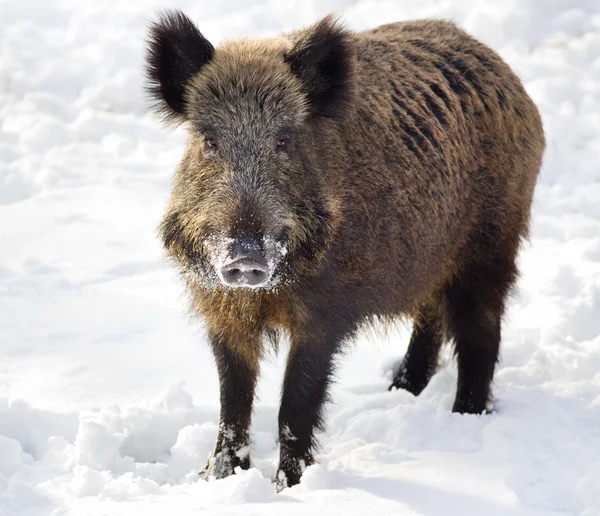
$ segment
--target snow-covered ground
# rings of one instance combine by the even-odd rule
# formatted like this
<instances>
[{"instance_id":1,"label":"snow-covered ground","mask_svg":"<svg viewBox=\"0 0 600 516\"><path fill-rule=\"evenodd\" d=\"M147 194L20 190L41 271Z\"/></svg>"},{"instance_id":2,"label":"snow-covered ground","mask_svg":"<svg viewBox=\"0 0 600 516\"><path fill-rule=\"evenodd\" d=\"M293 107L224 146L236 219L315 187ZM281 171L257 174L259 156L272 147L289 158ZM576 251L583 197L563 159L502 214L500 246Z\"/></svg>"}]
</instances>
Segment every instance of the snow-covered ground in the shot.
<instances>
[{"instance_id":1,"label":"snow-covered ground","mask_svg":"<svg viewBox=\"0 0 600 516\"><path fill-rule=\"evenodd\" d=\"M88 0L0 0L0 516L217 514L240 515L302 514L413 515L600 515L600 3L596 0L297 0L146 1ZM505 326L502 359L496 378L496 413L480 417L450 414L457 371L449 351L443 367L418 399L405 392L386 392L392 363L405 352L409 328L386 335L364 334L345 356L327 413L327 432L321 436L320 463L307 469L300 485L276 495L271 483L277 459L276 417L283 356L274 357L264 369L253 426L254 468L226 480L204 482L196 475L212 447L217 428L218 395L216 374L201 325L186 315L186 301L176 274L164 259L154 232L169 189L169 177L182 150L183 132L166 133L147 113L141 89L141 67L145 26L158 7L182 7L214 43L225 37L270 35L311 22L331 11L340 12L349 27L361 29L396 20L432 16L453 19L499 51L518 73L542 111L549 145L534 205L531 242L523 249L520 291L512 301Z\"/></svg>"}]
</instances>

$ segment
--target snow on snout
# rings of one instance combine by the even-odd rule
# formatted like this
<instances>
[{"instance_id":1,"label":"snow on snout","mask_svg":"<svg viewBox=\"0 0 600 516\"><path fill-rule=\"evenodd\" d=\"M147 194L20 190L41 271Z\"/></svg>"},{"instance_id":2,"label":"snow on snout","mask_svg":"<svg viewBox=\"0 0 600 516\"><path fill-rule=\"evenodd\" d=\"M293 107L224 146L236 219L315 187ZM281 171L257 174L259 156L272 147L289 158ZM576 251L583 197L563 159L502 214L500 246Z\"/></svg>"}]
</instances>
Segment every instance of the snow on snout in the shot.
<instances>
[{"instance_id":1,"label":"snow on snout","mask_svg":"<svg viewBox=\"0 0 600 516\"><path fill-rule=\"evenodd\" d=\"M214 270L222 285L232 288L271 289L275 287L281 279L276 273L276 270L283 257L287 255L287 248L284 244L269 236L262 237L262 250L260 245L242 239L238 242L233 238L222 235L214 235L204 240L204 246L208 250L210 263ZM250 284L242 278L239 284L233 285L226 280L223 275L223 269L234 262L235 258L231 256L232 247L237 243L242 246L243 250L250 252L254 251L259 252L263 255L267 266L266 275L268 279L264 282L254 285ZM242 271L250 270L252 266L241 262L235 266Z\"/></svg>"}]
</instances>

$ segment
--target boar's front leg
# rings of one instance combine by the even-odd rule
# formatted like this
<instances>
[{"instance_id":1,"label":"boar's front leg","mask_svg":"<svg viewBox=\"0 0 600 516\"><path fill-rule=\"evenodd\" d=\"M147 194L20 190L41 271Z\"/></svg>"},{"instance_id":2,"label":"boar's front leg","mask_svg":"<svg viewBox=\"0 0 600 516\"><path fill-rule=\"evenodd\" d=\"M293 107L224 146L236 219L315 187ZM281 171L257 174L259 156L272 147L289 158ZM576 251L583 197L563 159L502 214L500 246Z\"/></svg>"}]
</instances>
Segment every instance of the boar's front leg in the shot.
<instances>
[{"instance_id":1,"label":"boar's front leg","mask_svg":"<svg viewBox=\"0 0 600 516\"><path fill-rule=\"evenodd\" d=\"M327 397L327 391L334 371L334 358L339 349L343 338L350 332L348 328L344 331L328 331L318 337L312 335L297 340L293 337L284 379L281 405L279 415L280 458L278 471L275 482L279 490L285 487L290 487L298 483L305 468L314 462L313 452L316 445L314 431L323 429L323 405Z\"/></svg>"},{"instance_id":2,"label":"boar's front leg","mask_svg":"<svg viewBox=\"0 0 600 516\"><path fill-rule=\"evenodd\" d=\"M211 336L211 343L217 366L220 384L220 421L216 445L206 465L201 474L206 478L223 478L233 474L236 466L247 470L250 466L250 437L249 432L255 387L258 374L258 358L260 342L250 343L235 342L226 338Z\"/></svg>"}]
</instances>

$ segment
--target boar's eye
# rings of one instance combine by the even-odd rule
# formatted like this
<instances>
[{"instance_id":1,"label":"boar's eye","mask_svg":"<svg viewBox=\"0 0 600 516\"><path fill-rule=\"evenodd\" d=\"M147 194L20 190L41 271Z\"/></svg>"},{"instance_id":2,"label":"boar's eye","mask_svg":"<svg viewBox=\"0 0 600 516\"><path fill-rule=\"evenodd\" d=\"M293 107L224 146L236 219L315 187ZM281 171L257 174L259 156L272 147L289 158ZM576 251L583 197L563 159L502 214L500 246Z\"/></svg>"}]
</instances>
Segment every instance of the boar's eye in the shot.
<instances>
[{"instance_id":1,"label":"boar's eye","mask_svg":"<svg viewBox=\"0 0 600 516\"><path fill-rule=\"evenodd\" d=\"M286 137L282 137L275 140L275 146L277 150L282 150L289 146L289 139Z\"/></svg>"},{"instance_id":2,"label":"boar's eye","mask_svg":"<svg viewBox=\"0 0 600 516\"><path fill-rule=\"evenodd\" d=\"M204 146L205 150L215 151L218 147L217 142L215 137L211 135L207 135L205 136L204 137Z\"/></svg>"}]
</instances>

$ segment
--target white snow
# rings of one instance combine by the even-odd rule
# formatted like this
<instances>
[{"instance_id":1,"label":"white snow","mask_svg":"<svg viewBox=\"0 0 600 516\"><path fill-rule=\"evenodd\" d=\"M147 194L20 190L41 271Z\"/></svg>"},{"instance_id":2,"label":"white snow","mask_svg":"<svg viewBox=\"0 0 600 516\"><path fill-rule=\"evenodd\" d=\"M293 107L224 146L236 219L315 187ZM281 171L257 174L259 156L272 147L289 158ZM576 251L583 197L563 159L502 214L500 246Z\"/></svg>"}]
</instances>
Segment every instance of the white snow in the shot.
<instances>
[{"instance_id":1,"label":"white snow","mask_svg":"<svg viewBox=\"0 0 600 516\"><path fill-rule=\"evenodd\" d=\"M410 328L402 327L388 336L365 333L340 362L339 378L327 409L327 432L321 435L320 463L307 468L300 485L276 494L273 484L278 454L276 425L278 397L285 352L264 366L253 426L253 469L222 480L205 482L197 477L214 445L218 422L218 382L202 325L189 318L180 280L162 254L155 230L169 191L169 179L183 148L184 132L167 132L147 114L141 87L143 43L147 23L162 1L60 0L0 0L0 516L255 514L434 515L599 515L600 509L600 4L595 0L423 0L225 1L172 0L169 6L183 8L212 42L235 36L268 36L312 22L331 11L340 12L349 27L361 29L396 20L429 16L451 18L499 51L514 68L541 109L549 143L534 205L531 240L521 255L522 278L506 319L502 357L495 380L496 413L481 417L451 414L457 369L447 350L443 367L418 399L403 391L387 392L392 365L405 351Z\"/></svg>"}]
</instances>

